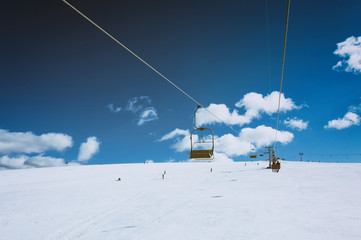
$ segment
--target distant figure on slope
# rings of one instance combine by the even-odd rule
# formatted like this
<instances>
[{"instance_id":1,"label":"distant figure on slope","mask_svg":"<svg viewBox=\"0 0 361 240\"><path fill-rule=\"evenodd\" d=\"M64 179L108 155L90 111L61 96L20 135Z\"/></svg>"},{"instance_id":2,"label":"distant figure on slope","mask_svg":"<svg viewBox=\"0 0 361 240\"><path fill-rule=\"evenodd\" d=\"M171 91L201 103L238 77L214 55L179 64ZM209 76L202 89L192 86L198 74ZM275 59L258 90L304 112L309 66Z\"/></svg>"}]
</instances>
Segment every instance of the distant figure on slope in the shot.
<instances>
[{"instance_id":1,"label":"distant figure on slope","mask_svg":"<svg viewBox=\"0 0 361 240\"><path fill-rule=\"evenodd\" d=\"M214 170L211 168L210 171L211 172Z\"/></svg>"},{"instance_id":2,"label":"distant figure on slope","mask_svg":"<svg viewBox=\"0 0 361 240\"><path fill-rule=\"evenodd\" d=\"M165 175L166 174L166 170L165 169L163 174Z\"/></svg>"},{"instance_id":3,"label":"distant figure on slope","mask_svg":"<svg viewBox=\"0 0 361 240\"><path fill-rule=\"evenodd\" d=\"M162 179L164 179L165 174L162 174Z\"/></svg>"},{"instance_id":4,"label":"distant figure on slope","mask_svg":"<svg viewBox=\"0 0 361 240\"><path fill-rule=\"evenodd\" d=\"M121 178L118 178L117 181L121 181Z\"/></svg>"}]
</instances>

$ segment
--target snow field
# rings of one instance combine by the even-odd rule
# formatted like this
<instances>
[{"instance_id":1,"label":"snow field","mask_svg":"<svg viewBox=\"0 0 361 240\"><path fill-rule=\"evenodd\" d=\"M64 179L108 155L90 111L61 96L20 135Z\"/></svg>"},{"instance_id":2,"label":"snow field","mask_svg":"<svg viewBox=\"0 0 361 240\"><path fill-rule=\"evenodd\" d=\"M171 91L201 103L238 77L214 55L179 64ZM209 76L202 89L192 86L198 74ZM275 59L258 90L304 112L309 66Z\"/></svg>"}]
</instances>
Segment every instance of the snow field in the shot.
<instances>
[{"instance_id":1,"label":"snow field","mask_svg":"<svg viewBox=\"0 0 361 240\"><path fill-rule=\"evenodd\" d=\"M282 167L279 173L272 173L270 169L265 169L267 162L239 162L231 163L163 163L73 166L53 168L13 170L0 171L0 239L123 239L176 239L260 239L347 239L361 239L361 193L360 189L361 171L361 164L353 164L282 162ZM161 175L166 169L165 180Z\"/></svg>"}]
</instances>

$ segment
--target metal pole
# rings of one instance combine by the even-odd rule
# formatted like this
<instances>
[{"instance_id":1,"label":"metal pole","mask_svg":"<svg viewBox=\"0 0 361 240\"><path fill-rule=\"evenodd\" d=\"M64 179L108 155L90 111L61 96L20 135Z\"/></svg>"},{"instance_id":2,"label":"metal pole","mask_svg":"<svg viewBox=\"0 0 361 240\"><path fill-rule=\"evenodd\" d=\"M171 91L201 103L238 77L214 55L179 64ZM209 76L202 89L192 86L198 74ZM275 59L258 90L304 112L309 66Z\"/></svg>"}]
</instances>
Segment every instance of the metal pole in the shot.
<instances>
[{"instance_id":1,"label":"metal pole","mask_svg":"<svg viewBox=\"0 0 361 240\"><path fill-rule=\"evenodd\" d=\"M268 149L269 157L269 167L267 168L271 168L271 158L272 160L271 155L271 148L273 153L273 149L272 148L274 147L270 146L268 147L264 147Z\"/></svg>"}]
</instances>

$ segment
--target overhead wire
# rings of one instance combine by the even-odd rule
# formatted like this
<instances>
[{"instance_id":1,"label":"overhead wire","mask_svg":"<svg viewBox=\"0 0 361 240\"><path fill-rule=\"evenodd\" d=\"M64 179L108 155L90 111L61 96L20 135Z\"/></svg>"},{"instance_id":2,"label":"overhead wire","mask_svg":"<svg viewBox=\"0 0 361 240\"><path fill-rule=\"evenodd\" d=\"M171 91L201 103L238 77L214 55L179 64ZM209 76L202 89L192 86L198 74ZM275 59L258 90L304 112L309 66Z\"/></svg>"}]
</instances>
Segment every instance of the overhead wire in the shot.
<instances>
[{"instance_id":1,"label":"overhead wire","mask_svg":"<svg viewBox=\"0 0 361 240\"><path fill-rule=\"evenodd\" d=\"M270 62L270 45L269 34L269 23L268 6L268 0L266 0L266 35L267 53L267 61L268 79L269 89L269 93L271 93L271 79Z\"/></svg>"},{"instance_id":2,"label":"overhead wire","mask_svg":"<svg viewBox=\"0 0 361 240\"><path fill-rule=\"evenodd\" d=\"M162 74L148 63L128 48L114 37L102 28L72 5L68 2L66 0L62 0L62 1L74 10L92 24L109 37L114 41L121 46L139 60L152 70L169 83L177 89L187 97L199 106L200 106L217 119L223 123L233 131L238 134L240 133L234 129L234 128L219 117L206 108L200 103L188 94L178 86Z\"/></svg>"},{"instance_id":3,"label":"overhead wire","mask_svg":"<svg viewBox=\"0 0 361 240\"><path fill-rule=\"evenodd\" d=\"M284 38L283 50L282 65L281 72L280 87L278 103L277 118L276 126L275 141L275 146L277 142L277 135L279 124L279 120L280 106L282 90L283 79L284 69L285 57L287 38L288 24L289 18L290 4L290 0L288 0L287 3L287 9L286 20Z\"/></svg>"}]
</instances>

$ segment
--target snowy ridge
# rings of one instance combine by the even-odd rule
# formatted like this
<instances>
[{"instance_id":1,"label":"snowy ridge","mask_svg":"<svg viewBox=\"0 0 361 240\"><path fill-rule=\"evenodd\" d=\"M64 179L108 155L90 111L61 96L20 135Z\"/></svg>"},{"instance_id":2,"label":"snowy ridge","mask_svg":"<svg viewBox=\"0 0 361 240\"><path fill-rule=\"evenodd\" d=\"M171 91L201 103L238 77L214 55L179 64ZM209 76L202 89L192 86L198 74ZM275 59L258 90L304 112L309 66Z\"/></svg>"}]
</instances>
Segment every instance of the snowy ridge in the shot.
<instances>
[{"instance_id":1,"label":"snowy ridge","mask_svg":"<svg viewBox=\"0 0 361 240\"><path fill-rule=\"evenodd\" d=\"M243 239L339 239L361 239L361 194L358 190L361 177L361 164L312 163L282 162L282 169L277 175L266 168L267 162L238 162L234 163L165 163L74 166L51 168L0 171L0 217L1 239L46 239L50 240L73 239ZM161 177L166 169L165 179Z\"/></svg>"}]
</instances>

